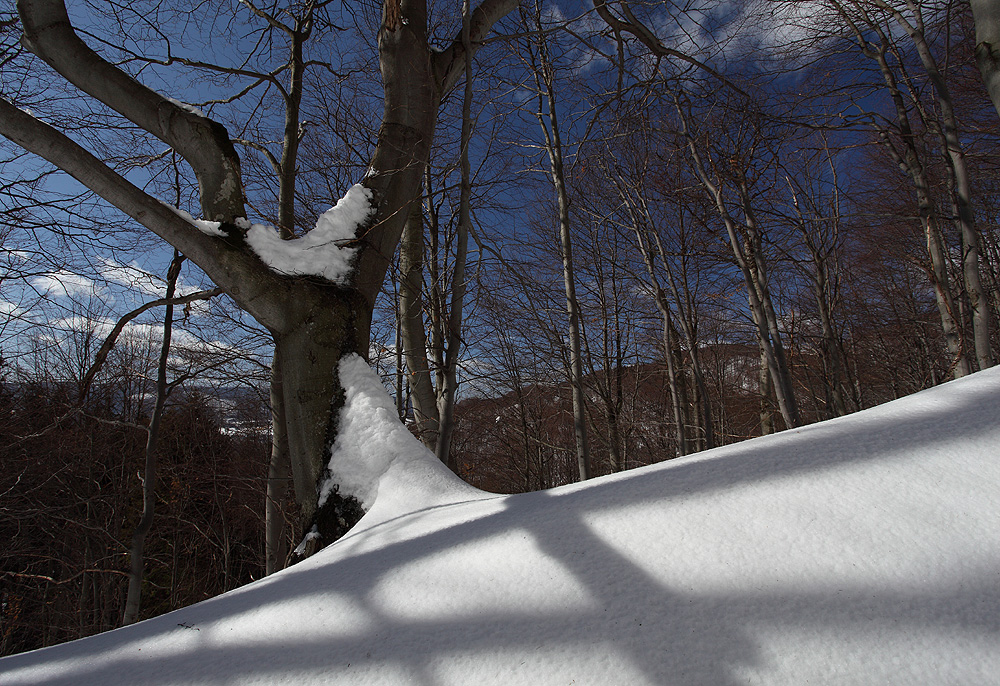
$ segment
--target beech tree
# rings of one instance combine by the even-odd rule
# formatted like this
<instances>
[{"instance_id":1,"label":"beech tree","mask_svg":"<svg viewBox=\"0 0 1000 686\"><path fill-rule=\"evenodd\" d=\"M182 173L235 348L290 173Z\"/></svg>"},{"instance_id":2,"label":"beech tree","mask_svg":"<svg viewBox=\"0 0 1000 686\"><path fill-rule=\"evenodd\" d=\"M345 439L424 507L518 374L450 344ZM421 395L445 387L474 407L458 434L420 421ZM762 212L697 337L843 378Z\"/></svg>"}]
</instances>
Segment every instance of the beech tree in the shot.
<instances>
[{"instance_id":1,"label":"beech tree","mask_svg":"<svg viewBox=\"0 0 1000 686\"><path fill-rule=\"evenodd\" d=\"M318 509L317 485L323 478L329 446L337 432L337 417L343 394L337 371L340 358L356 353L367 358L373 306L413 202L419 202L421 183L441 98L457 84L465 69L467 49L477 50L496 23L517 6L516 0L483 0L471 14L467 44L460 34L441 51L428 43L428 9L426 0L384 0L377 39L379 64L384 88L383 118L367 176L351 191L364 216L353 235L337 247L353 250L347 271L335 279L303 270L272 268L251 246L239 157L223 125L149 88L101 56L78 36L62 0L21 0L17 5L23 34L22 43L71 85L165 143L191 165L198 182L203 224L201 228L127 180L74 140L5 99L0 101L0 132L21 147L44 158L169 243L197 265L242 308L272 333L280 376L283 422L303 529L314 527L320 538L312 545L326 544L340 536L361 514L359 503L349 492L337 493Z\"/></svg>"},{"instance_id":2,"label":"beech tree","mask_svg":"<svg viewBox=\"0 0 1000 686\"><path fill-rule=\"evenodd\" d=\"M876 63L892 105L895 117L892 123L874 123L881 142L900 170L911 178L915 192L918 212L926 239L929 264L927 275L935 291L941 322L956 378L971 372L959 312L950 284L948 251L932 189L929 168L932 164L920 152L928 147L920 138L921 132L937 133L941 140L939 146L947 161L955 203L956 222L967 247L963 248L963 275L972 313L976 355L981 368L992 365L989 341L989 313L979 275L979 239L974 224L969 177L950 92L926 38L921 3L905 3L913 21L882 1L856 2L830 2L832 7L862 53ZM925 104L915 85L893 31L896 24L910 36L939 101L938 114Z\"/></svg>"},{"instance_id":3,"label":"beech tree","mask_svg":"<svg viewBox=\"0 0 1000 686\"><path fill-rule=\"evenodd\" d=\"M677 428L677 447L679 456L698 450L699 442L707 449L714 447L715 443L711 404L700 359L696 311L684 261L688 258L687 233L684 211L694 204L694 199L675 188L669 190L679 205L683 204L671 218L676 226L677 255L682 259L679 268L675 268L664 245L663 230L654 212L646 179L654 175L647 150L632 146L626 149L634 168L616 161L616 168L608 171L625 210L627 227L634 235L635 248L641 256L646 278L639 277L651 295L662 321L662 341L674 422ZM688 393L684 383L686 374L680 363L682 340L688 359L693 384L692 401L697 408L693 431L688 430ZM682 175L674 167L671 171L679 183Z\"/></svg>"}]
</instances>

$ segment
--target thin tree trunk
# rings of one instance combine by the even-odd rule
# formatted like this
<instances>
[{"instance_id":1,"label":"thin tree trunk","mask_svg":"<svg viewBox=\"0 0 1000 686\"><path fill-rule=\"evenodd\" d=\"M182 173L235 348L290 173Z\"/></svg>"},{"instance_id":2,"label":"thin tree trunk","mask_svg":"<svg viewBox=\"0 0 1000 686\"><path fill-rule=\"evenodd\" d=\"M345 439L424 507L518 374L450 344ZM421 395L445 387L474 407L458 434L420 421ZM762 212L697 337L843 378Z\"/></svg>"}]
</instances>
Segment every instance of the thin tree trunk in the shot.
<instances>
[{"instance_id":1,"label":"thin tree trunk","mask_svg":"<svg viewBox=\"0 0 1000 686\"><path fill-rule=\"evenodd\" d=\"M173 298L179 272L184 258L175 250L173 259L168 270L166 290L167 303L164 316L164 328L158 364L155 402L147 432L143 485L143 507L141 517L132 538L130 553L130 570L126 604L122 624L126 625L134 623L138 617L141 600L141 590L144 572L144 547L145 539L152 526L155 508L155 492L157 475L156 452L158 447L159 429L167 394L167 363L170 347L173 316Z\"/></svg>"},{"instance_id":2,"label":"thin tree trunk","mask_svg":"<svg viewBox=\"0 0 1000 686\"><path fill-rule=\"evenodd\" d=\"M672 320L671 310L656 273L652 252L647 238L644 234L635 212L633 210L633 229L640 252L642 256L653 292L654 300L662 320L662 338L664 349L664 358L667 371L672 413L676 429L677 452L679 456L688 455L688 441L684 409L685 402L681 401L680 376L674 353L677 335ZM634 210L630 202L629 208Z\"/></svg>"},{"instance_id":3,"label":"thin tree trunk","mask_svg":"<svg viewBox=\"0 0 1000 686\"><path fill-rule=\"evenodd\" d=\"M946 160L950 167L954 182L954 195L957 206L957 222L963 240L962 261L966 292L972 309L973 332L977 361L982 370L994 364L990 338L991 312L981 280L979 268L979 237L975 222L970 181L963 148L960 141L958 125L950 90L926 39L921 6L912 0L905 0L912 17L912 21L896 8L882 0L875 0L877 5L891 14L900 26L910 37L937 96L940 113L942 134L946 150Z\"/></svg>"},{"instance_id":4,"label":"thin tree trunk","mask_svg":"<svg viewBox=\"0 0 1000 686\"><path fill-rule=\"evenodd\" d=\"M680 310L681 329L684 333L689 353L691 369L697 391L700 422L703 434L704 449L711 449L715 447L715 434L711 403L700 360L698 340L694 322L687 318L694 317L695 306L689 289L686 272L682 275L685 291L683 299L669 263L661 240L658 234L654 234L658 253L665 268L673 297ZM685 310L689 313L685 317Z\"/></svg>"},{"instance_id":5,"label":"thin tree trunk","mask_svg":"<svg viewBox=\"0 0 1000 686\"><path fill-rule=\"evenodd\" d=\"M457 464L451 454L451 442L454 431L454 415L458 382L457 369L462 340L462 326L466 279L465 270L468 247L468 238L471 227L471 170L469 158L469 150L472 128L471 110L473 94L472 65L472 53L470 41L471 10L469 0L464 0L462 38L465 49L465 85L463 97L460 157L461 174L459 220L457 231L456 254L452 280L452 296L449 317L447 350L444 372L444 382L439 409L440 429L436 451L438 458L457 473Z\"/></svg>"},{"instance_id":6,"label":"thin tree trunk","mask_svg":"<svg viewBox=\"0 0 1000 686\"><path fill-rule=\"evenodd\" d=\"M288 439L286 431L282 377L279 357L275 354L272 362L270 392L270 401L272 416L272 444L268 470L265 501L265 574L269 575L284 568L288 554L287 537L285 533L285 505L291 481L291 469L288 450Z\"/></svg>"},{"instance_id":7,"label":"thin tree trunk","mask_svg":"<svg viewBox=\"0 0 1000 686\"><path fill-rule=\"evenodd\" d=\"M788 428L792 428L800 424L800 420L789 368L777 317L770 292L767 265L763 252L763 240L756 220L745 175L741 170L738 191L742 204L747 234L746 251L751 257L749 263L754 289L757 293L769 337L768 343L778 371L774 379L775 388L782 414Z\"/></svg>"},{"instance_id":8,"label":"thin tree trunk","mask_svg":"<svg viewBox=\"0 0 1000 686\"><path fill-rule=\"evenodd\" d=\"M427 357L427 343L423 312L423 264L424 250L423 215L420 203L416 200L411 204L400 247L400 327L403 350L409 375L410 389L414 419L412 426L421 442L431 450L436 449L439 433L439 415Z\"/></svg>"},{"instance_id":9,"label":"thin tree trunk","mask_svg":"<svg viewBox=\"0 0 1000 686\"><path fill-rule=\"evenodd\" d=\"M977 361L981 370L994 365L990 339L990 310L981 281L979 266L979 233L976 227L970 179L963 149L959 138L958 125L950 90L925 39L921 10L912 0L907 3L917 22L911 25L899 12L895 12L897 19L913 40L920 58L937 93L947 154L955 182L955 194L958 210L957 220L963 241L962 260L966 291L972 308L973 331Z\"/></svg>"},{"instance_id":10,"label":"thin tree trunk","mask_svg":"<svg viewBox=\"0 0 1000 686\"><path fill-rule=\"evenodd\" d=\"M809 276L821 323L821 348L824 365L824 382L828 419L848 413L844 391L845 375L839 341L836 331L833 312L835 305L836 294L831 291L835 286L830 277L831 269L830 262L839 236L840 218L840 205L837 168L827 148L827 156L833 183L831 202L832 216L828 218L832 225L834 247L830 247L822 235L818 244L810 230L791 179L788 180L797 217L797 225L809 253L813 269Z\"/></svg>"},{"instance_id":11,"label":"thin tree trunk","mask_svg":"<svg viewBox=\"0 0 1000 686\"><path fill-rule=\"evenodd\" d=\"M772 377L769 367L767 351L761 343L760 348L759 384L760 398L760 433L762 436L775 433L771 399Z\"/></svg>"},{"instance_id":12,"label":"thin tree trunk","mask_svg":"<svg viewBox=\"0 0 1000 686\"><path fill-rule=\"evenodd\" d=\"M540 9L536 6L535 20L538 31L538 57L540 62L534 76L539 90L539 108L537 114L544 138L544 145L550 164L550 175L557 201L560 245L562 255L564 283L567 304L569 344L569 377L572 395L573 421L579 479L585 480L591 477L590 449L585 416L586 408L583 384L583 366L580 321L580 310L576 292L574 267L573 263L569 195L566 187L562 145L558 124L553 67L549 58L545 35L542 31ZM547 101L547 111L542 110L542 97Z\"/></svg>"},{"instance_id":13,"label":"thin tree trunk","mask_svg":"<svg viewBox=\"0 0 1000 686\"><path fill-rule=\"evenodd\" d=\"M434 381L432 385L434 409L436 417L444 388L445 378L445 350L447 335L445 328L445 290L444 275L446 259L442 260L441 228L439 218L439 208L434 206L433 200L431 171L428 165L425 175L426 201L428 222L429 246L427 265L429 286L428 291L429 327L430 331L429 350L431 365L434 371ZM437 439L435 435L435 443L429 446L432 451L436 450Z\"/></svg>"},{"instance_id":14,"label":"thin tree trunk","mask_svg":"<svg viewBox=\"0 0 1000 686\"><path fill-rule=\"evenodd\" d=\"M304 32L299 25L289 32L291 57L289 61L290 79L289 87L285 95L285 119L279 176L278 230L282 238L294 237L295 225L295 192L297 172L297 157L301 136L299 119L303 89L303 79L305 68L303 53L303 44L311 31L311 5L305 21L306 27Z\"/></svg>"},{"instance_id":15,"label":"thin tree trunk","mask_svg":"<svg viewBox=\"0 0 1000 686\"><path fill-rule=\"evenodd\" d=\"M672 411L675 427L676 435L677 455L682 456L688 454L688 440L684 409L685 403L682 399L682 392L680 374L676 362L674 351L676 344L676 333L673 326L669 307L661 307L661 313L663 324L663 337L665 360L667 369Z\"/></svg>"},{"instance_id":16,"label":"thin tree trunk","mask_svg":"<svg viewBox=\"0 0 1000 686\"><path fill-rule=\"evenodd\" d=\"M951 364L955 378L968 374L970 370L964 349L962 331L956 320L956 306L949 283L947 258L927 175L918 153L914 134L898 83L886 57L890 39L883 32L877 31L881 42L875 49L864 49L878 64L896 111L896 121L903 146L902 153L896 149L885 130L879 130L879 137L887 151L902 172L909 175L914 185L918 211L924 231L928 255L931 265L928 276L935 293L935 297L945 341L952 359ZM864 42L863 33L851 24L857 39Z\"/></svg>"},{"instance_id":17,"label":"thin tree trunk","mask_svg":"<svg viewBox=\"0 0 1000 686\"><path fill-rule=\"evenodd\" d=\"M402 337L401 307L399 287L399 278L394 279L395 329L394 353L395 359L395 396L397 415L400 421L405 424L407 416L407 400L406 396L407 386L405 382L406 376Z\"/></svg>"},{"instance_id":18,"label":"thin tree trunk","mask_svg":"<svg viewBox=\"0 0 1000 686\"><path fill-rule=\"evenodd\" d=\"M736 223L726 207L721 188L708 177L694 138L688 130L687 118L683 111L679 98L675 98L676 108L681 119L684 136L687 140L695 171L705 189L714 201L726 228L729 241L735 260L743 275L752 316L766 363L773 382L779 408L787 428L793 428L799 425L798 413L787 370L787 366L783 364L783 352L779 355L775 345L780 342L773 308L770 304L768 292L755 272L762 262L757 254L749 254L738 233Z\"/></svg>"}]
</instances>

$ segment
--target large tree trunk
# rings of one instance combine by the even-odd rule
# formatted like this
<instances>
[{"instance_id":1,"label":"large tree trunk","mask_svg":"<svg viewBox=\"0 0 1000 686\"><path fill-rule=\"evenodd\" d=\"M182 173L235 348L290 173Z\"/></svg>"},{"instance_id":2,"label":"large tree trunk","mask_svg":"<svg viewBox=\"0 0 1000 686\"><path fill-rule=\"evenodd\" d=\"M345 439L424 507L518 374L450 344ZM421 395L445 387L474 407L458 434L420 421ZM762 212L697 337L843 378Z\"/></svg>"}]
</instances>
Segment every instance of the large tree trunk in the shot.
<instances>
[{"instance_id":1,"label":"large tree trunk","mask_svg":"<svg viewBox=\"0 0 1000 686\"><path fill-rule=\"evenodd\" d=\"M355 523L349 515L360 507L350 500L350 494L339 494L340 498L330 498L324 512L317 512L317 485L323 476L336 430L336 420L343 401L343 394L337 371L339 360L352 352L367 358L372 307L355 291L328 288L323 300L303 299L300 306L303 311L296 317L297 325L285 331L275 333L275 354L281 371L284 408L293 483L303 522L315 525L323 543L328 543L341 535Z\"/></svg>"},{"instance_id":2,"label":"large tree trunk","mask_svg":"<svg viewBox=\"0 0 1000 686\"><path fill-rule=\"evenodd\" d=\"M223 126L186 109L142 85L97 55L76 36L61 0L20 0L18 6L25 32L24 43L67 80L174 148L190 163L198 178L204 219L219 222L220 235L208 235L121 177L71 139L7 102L0 99L0 132L26 149L45 158L183 252L274 336L281 377L289 457L303 528L315 527L320 545L334 541L360 514L349 492L328 500L322 512L317 511L317 486L325 471L344 394L337 373L339 359L354 352L367 358L372 308L403 230L409 204L418 198L441 96L459 80L467 50L459 37L443 52L431 52L426 41L427 11L425 0L387 0L378 39L380 63L385 91L384 116L365 186L372 191L373 216L357 230L355 266L341 284L277 273L263 263L245 242L243 191L237 155ZM478 48L495 23L516 6L516 0L484 0L472 15L468 45Z\"/></svg>"}]
</instances>

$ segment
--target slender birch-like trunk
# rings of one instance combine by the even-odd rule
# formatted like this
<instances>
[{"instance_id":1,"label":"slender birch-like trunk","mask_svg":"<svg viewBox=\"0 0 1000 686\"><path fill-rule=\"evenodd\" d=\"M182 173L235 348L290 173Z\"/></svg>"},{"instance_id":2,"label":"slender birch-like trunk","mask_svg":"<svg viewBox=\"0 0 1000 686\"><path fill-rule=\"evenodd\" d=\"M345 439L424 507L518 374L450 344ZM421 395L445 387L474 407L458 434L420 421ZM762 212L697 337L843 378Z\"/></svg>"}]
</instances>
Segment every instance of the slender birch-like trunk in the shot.
<instances>
[{"instance_id":1,"label":"slender birch-like trunk","mask_svg":"<svg viewBox=\"0 0 1000 686\"><path fill-rule=\"evenodd\" d=\"M714 202L725 227L736 263L743 275L752 316L758 335L763 357L770 374L779 408L787 428L797 427L800 422L796 403L785 361L775 314L766 285L765 275L759 273L764 260L757 249L745 247L745 241L726 205L721 187L709 177L696 142L689 130L686 116L679 98L675 96L675 103L682 125L682 133L687 142L695 173ZM752 234L748 238L753 241L753 227L747 225ZM744 208L748 202L744 196Z\"/></svg>"},{"instance_id":2,"label":"slender birch-like trunk","mask_svg":"<svg viewBox=\"0 0 1000 686\"><path fill-rule=\"evenodd\" d=\"M415 201L411 204L400 247L400 336L409 377L410 393L414 418L412 427L420 440L429 449L434 450L438 442L439 430L439 415L427 354L427 341L424 317L423 282L424 236L424 222L420 202Z\"/></svg>"},{"instance_id":3,"label":"slender birch-like trunk","mask_svg":"<svg viewBox=\"0 0 1000 686\"><path fill-rule=\"evenodd\" d=\"M447 334L447 351L445 359L444 382L439 409L440 429L436 451L438 458L456 472L458 467L451 455L451 441L454 431L454 415L458 382L457 373L459 355L462 344L462 326L466 279L465 271L468 248L468 238L471 227L471 188L472 184L469 151L472 129L472 117L471 110L473 94L472 55L470 40L470 27L471 13L469 0L464 0L462 38L465 49L465 86L463 96L460 159L461 174L459 220L457 229L456 254L452 280L452 293Z\"/></svg>"},{"instance_id":4,"label":"slender birch-like trunk","mask_svg":"<svg viewBox=\"0 0 1000 686\"><path fill-rule=\"evenodd\" d=\"M130 552L130 569L127 595L122 624L127 625L137 621L141 602L142 585L144 574L144 546L146 537L151 529L155 512L157 473L157 457L159 430L168 391L167 372L167 363L170 350L173 316L173 299L177 280L184 257L175 250L167 275L165 311L163 321L164 326L157 369L156 394L149 424L147 428L147 439L144 453L145 459L142 483L142 513L132 537Z\"/></svg>"},{"instance_id":5,"label":"slender birch-like trunk","mask_svg":"<svg viewBox=\"0 0 1000 686\"><path fill-rule=\"evenodd\" d=\"M580 310L576 292L572 247L569 192L566 185L562 143L556 104L554 68L550 59L540 16L540 8L536 3L534 20L537 31L537 60L534 76L539 95L538 109L536 113L543 136L543 146L549 159L549 173L556 197L558 213L559 240L563 264L563 272L568 320L569 376L572 398L574 432L580 481L591 477L590 451L585 414L586 410L583 383L583 360L581 339Z\"/></svg>"}]
</instances>

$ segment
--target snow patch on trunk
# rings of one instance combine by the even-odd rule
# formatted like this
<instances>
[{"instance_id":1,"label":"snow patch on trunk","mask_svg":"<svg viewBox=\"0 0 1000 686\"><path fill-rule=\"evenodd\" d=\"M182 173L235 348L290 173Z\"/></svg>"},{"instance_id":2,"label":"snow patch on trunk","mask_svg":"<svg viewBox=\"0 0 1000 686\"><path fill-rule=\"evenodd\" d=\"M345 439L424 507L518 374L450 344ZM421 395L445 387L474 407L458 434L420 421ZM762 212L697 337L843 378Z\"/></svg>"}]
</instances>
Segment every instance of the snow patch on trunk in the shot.
<instances>
[{"instance_id":1,"label":"snow patch on trunk","mask_svg":"<svg viewBox=\"0 0 1000 686\"><path fill-rule=\"evenodd\" d=\"M346 394L345 405L341 411L338 435L332 448L328 468L331 476L321 485L319 501L320 508L336 486L341 495L357 497L367 514L355 529L366 528L380 522L412 512L437 506L491 496L463 482L408 431L398 418L395 404L385 391L378 376L359 355L354 354L342 359L339 366L340 379Z\"/></svg>"}]
</instances>

